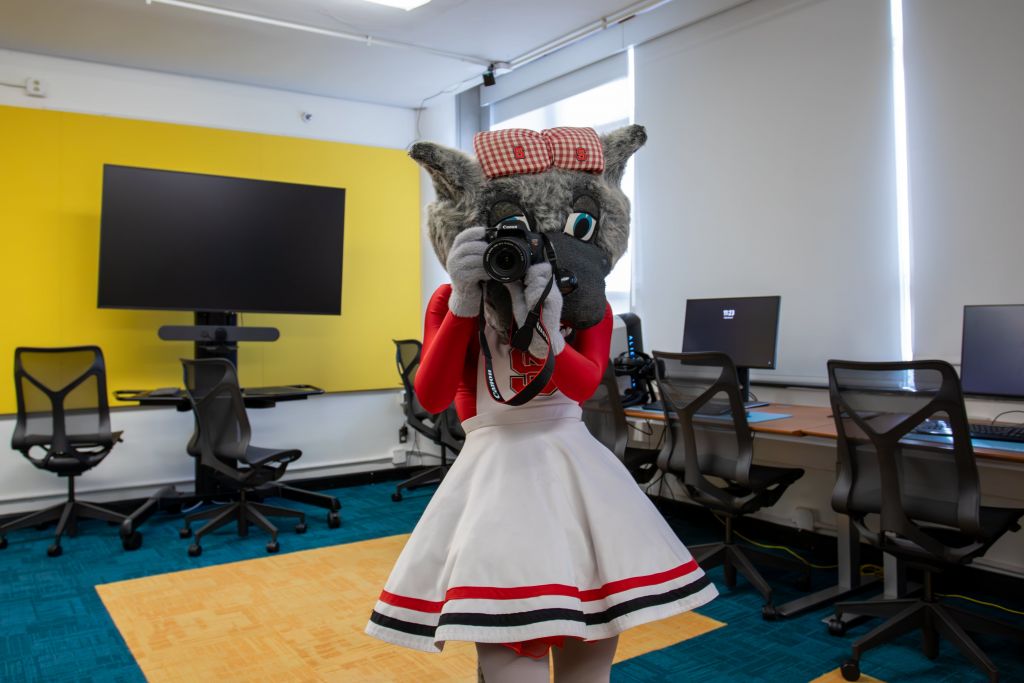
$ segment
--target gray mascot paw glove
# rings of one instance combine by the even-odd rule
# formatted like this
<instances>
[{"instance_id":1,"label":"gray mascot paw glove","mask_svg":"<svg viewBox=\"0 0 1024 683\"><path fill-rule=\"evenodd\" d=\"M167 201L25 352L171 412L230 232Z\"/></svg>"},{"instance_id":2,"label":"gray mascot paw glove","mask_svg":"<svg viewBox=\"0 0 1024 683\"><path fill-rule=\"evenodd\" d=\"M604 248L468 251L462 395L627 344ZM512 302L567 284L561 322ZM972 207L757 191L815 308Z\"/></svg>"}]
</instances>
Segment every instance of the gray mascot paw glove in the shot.
<instances>
[{"instance_id":1,"label":"gray mascot paw glove","mask_svg":"<svg viewBox=\"0 0 1024 683\"><path fill-rule=\"evenodd\" d=\"M488 245L483 240L486 228L482 227L473 227L464 230L457 235L449 252L446 264L446 269L452 281L452 292L449 302L449 310L458 317L473 317L479 315L482 292L481 283L490 279L483 267L483 254Z\"/></svg>"},{"instance_id":2,"label":"gray mascot paw glove","mask_svg":"<svg viewBox=\"0 0 1024 683\"><path fill-rule=\"evenodd\" d=\"M517 325L523 325L529 312L541 297L551 275L551 265L545 262L529 266L523 283L509 283L505 285L511 295L513 312ZM556 283L552 283L551 289L543 303L541 321L550 338L551 347L555 355L559 354L565 346L564 338L560 332L562 305L562 297ZM528 353L536 358L543 359L547 356L547 344L539 333L535 332Z\"/></svg>"}]
</instances>

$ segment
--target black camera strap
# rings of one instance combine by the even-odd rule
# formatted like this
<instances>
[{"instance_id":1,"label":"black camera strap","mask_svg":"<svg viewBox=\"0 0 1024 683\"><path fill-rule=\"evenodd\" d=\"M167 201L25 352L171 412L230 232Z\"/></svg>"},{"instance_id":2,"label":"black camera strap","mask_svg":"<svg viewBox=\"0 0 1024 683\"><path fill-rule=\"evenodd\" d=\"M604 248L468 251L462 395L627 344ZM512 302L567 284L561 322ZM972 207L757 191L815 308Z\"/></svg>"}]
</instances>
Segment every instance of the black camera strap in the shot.
<instances>
[{"instance_id":1,"label":"black camera strap","mask_svg":"<svg viewBox=\"0 0 1024 683\"><path fill-rule=\"evenodd\" d=\"M528 315L522 326L512 333L512 347L527 352L535 330L547 343L547 355L543 368L522 390L506 401L500 392L493 368L492 354L486 339L484 307L484 296L482 292L478 324L479 343L485 360L485 372L487 387L494 401L511 406L520 406L535 398L550 380L554 372L555 357L548 332L540 321L543 303L550 291L553 283L553 274L548 280L542 295ZM561 332L555 329L556 334Z\"/></svg>"}]
</instances>

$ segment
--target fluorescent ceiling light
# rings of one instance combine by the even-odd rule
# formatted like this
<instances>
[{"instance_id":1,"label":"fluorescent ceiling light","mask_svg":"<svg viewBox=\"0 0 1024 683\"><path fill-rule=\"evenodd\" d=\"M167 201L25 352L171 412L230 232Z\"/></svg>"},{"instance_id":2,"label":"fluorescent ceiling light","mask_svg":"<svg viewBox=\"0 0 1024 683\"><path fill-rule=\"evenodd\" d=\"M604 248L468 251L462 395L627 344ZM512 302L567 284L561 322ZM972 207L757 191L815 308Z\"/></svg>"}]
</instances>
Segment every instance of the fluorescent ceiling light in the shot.
<instances>
[{"instance_id":1,"label":"fluorescent ceiling light","mask_svg":"<svg viewBox=\"0 0 1024 683\"><path fill-rule=\"evenodd\" d=\"M426 4L431 0L366 0L367 2L401 9L408 11Z\"/></svg>"}]
</instances>

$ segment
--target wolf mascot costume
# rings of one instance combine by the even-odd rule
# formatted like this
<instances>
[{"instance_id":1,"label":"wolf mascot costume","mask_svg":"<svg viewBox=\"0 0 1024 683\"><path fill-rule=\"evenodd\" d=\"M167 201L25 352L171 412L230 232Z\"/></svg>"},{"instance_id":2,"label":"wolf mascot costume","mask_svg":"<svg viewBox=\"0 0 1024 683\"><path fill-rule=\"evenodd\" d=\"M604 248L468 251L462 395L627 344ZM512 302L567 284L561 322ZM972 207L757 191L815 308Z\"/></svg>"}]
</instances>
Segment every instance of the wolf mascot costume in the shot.
<instances>
[{"instance_id":1,"label":"wolf mascot costume","mask_svg":"<svg viewBox=\"0 0 1024 683\"><path fill-rule=\"evenodd\" d=\"M449 640L475 642L487 683L548 681L547 652L553 645L556 680L607 680L618 634L628 628L690 610L713 599L717 591L620 462L585 429L580 406L597 388L609 360L612 314L605 298L605 278L627 247L630 203L618 187L627 161L646 140L644 128L633 125L600 137L590 128L558 128L537 132L521 129L479 133L473 142L478 159L432 143L416 143L409 154L430 173L439 199L429 208L429 232L435 251L453 280L436 291L428 304L421 361L414 385L423 408L438 414L454 401L467 436L464 448L431 501L398 560L372 614L366 633L392 643L435 653Z\"/></svg>"}]
</instances>

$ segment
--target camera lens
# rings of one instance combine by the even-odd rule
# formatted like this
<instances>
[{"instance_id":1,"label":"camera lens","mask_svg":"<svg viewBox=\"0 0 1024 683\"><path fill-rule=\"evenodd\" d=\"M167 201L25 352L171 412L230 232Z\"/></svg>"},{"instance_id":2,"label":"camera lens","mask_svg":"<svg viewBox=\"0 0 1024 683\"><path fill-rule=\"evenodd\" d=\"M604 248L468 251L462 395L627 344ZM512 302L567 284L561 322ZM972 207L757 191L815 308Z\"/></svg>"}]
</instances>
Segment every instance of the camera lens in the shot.
<instances>
[{"instance_id":1,"label":"camera lens","mask_svg":"<svg viewBox=\"0 0 1024 683\"><path fill-rule=\"evenodd\" d=\"M517 240L509 238L499 238L490 244L484 255L484 266L485 270L491 278L499 282L510 282L522 279L526 272L529 255L522 240Z\"/></svg>"}]
</instances>

